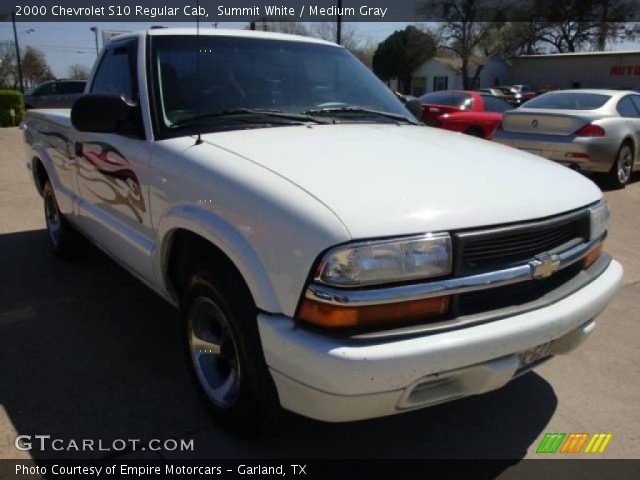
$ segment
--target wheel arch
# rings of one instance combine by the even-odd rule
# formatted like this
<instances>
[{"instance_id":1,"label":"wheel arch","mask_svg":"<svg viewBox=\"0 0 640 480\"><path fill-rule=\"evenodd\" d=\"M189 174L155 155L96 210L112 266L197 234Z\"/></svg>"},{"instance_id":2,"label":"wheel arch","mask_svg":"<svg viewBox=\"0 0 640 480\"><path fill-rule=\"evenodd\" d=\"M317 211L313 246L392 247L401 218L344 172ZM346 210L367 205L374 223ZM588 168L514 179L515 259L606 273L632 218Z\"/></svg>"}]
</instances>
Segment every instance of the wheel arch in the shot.
<instances>
[{"instance_id":1,"label":"wheel arch","mask_svg":"<svg viewBox=\"0 0 640 480\"><path fill-rule=\"evenodd\" d=\"M42 196L45 181L48 179L56 191L60 188L60 182L55 169L53 161L45 147L39 143L34 143L29 145L29 154L31 158L27 163L31 171L33 180L39 193Z\"/></svg>"},{"instance_id":2,"label":"wheel arch","mask_svg":"<svg viewBox=\"0 0 640 480\"><path fill-rule=\"evenodd\" d=\"M189 272L185 271L191 263L197 260L199 253L205 250L222 264L233 268L247 287L256 305L259 309L273 313L281 313L281 307L271 283L270 279L258 255L246 238L232 225L213 213L193 206L175 207L161 219L158 231L160 240L154 262L157 278L161 279L163 288L178 304L181 293L180 283Z\"/></svg>"},{"instance_id":3,"label":"wheel arch","mask_svg":"<svg viewBox=\"0 0 640 480\"><path fill-rule=\"evenodd\" d=\"M33 178L37 189L41 196L43 196L44 188L46 183L49 178L49 174L44 164L39 157L34 157L31 162L32 164L32 168Z\"/></svg>"},{"instance_id":4,"label":"wheel arch","mask_svg":"<svg viewBox=\"0 0 640 480\"><path fill-rule=\"evenodd\" d=\"M620 142L620 147L621 147L626 144L630 144L633 153L635 158L638 151L638 146L635 141L632 135L626 135L622 140L621 144Z\"/></svg>"}]
</instances>

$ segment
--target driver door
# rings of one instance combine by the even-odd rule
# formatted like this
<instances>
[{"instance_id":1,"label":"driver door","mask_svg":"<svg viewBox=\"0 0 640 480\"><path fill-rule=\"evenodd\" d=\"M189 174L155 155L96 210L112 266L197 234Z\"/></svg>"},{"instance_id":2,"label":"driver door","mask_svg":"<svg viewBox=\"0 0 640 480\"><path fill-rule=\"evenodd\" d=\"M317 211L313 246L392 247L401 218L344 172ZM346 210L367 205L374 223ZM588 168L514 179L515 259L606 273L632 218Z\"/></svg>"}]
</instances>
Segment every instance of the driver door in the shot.
<instances>
[{"instance_id":1,"label":"driver door","mask_svg":"<svg viewBox=\"0 0 640 480\"><path fill-rule=\"evenodd\" d=\"M152 278L151 262L150 257L153 247L150 213L148 204L149 148L144 132L137 137L108 133L76 132L77 180L80 216L79 220L83 229L104 249L131 270L144 278ZM138 38L130 38L112 42L104 50L97 70L88 93L121 95L139 104L137 65Z\"/></svg>"}]
</instances>

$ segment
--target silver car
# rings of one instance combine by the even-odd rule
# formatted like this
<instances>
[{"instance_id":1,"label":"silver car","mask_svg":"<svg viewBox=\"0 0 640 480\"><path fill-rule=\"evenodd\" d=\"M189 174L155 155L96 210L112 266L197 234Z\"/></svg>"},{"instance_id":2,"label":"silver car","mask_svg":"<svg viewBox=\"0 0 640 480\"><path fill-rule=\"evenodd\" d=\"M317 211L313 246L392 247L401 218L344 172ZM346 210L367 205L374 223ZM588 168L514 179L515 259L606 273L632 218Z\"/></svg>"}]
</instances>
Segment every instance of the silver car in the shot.
<instances>
[{"instance_id":1,"label":"silver car","mask_svg":"<svg viewBox=\"0 0 640 480\"><path fill-rule=\"evenodd\" d=\"M630 91L586 90L575 90L553 91L532 99L520 108L505 113L501 124L492 135L494 141L533 153L582 171L604 174L612 186L622 188L629 182L632 172L640 168L640 94Z\"/></svg>"}]
</instances>

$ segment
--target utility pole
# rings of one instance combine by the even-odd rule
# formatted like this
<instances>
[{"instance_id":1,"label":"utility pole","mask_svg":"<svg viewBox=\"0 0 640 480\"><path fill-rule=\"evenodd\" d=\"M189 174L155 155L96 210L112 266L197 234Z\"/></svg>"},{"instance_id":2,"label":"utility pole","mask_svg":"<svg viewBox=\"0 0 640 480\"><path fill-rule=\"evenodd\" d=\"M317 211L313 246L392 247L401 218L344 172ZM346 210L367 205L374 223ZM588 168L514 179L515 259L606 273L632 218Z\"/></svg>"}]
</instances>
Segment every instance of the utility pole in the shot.
<instances>
[{"instance_id":1,"label":"utility pole","mask_svg":"<svg viewBox=\"0 0 640 480\"><path fill-rule=\"evenodd\" d=\"M12 20L14 36L16 55L18 70L20 90L24 94L24 86L22 70L20 50L19 48L18 37L16 28L15 13L16 12L12 11Z\"/></svg>"},{"instance_id":2,"label":"utility pole","mask_svg":"<svg viewBox=\"0 0 640 480\"><path fill-rule=\"evenodd\" d=\"M337 26L336 37L336 42L339 46L341 43L341 18L342 0L338 0L338 6L337 23L336 28Z\"/></svg>"}]
</instances>

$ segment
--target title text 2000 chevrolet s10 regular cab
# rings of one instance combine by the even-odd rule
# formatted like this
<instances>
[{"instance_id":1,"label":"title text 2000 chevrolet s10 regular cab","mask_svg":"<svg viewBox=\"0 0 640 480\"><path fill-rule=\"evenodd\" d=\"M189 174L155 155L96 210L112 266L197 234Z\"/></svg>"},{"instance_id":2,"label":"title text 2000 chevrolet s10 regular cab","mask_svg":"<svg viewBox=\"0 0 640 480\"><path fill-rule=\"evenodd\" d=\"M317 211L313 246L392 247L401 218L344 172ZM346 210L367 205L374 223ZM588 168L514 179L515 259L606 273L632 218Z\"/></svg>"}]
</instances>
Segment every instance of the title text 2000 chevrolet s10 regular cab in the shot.
<instances>
[{"instance_id":1,"label":"title text 2000 chevrolet s10 regular cab","mask_svg":"<svg viewBox=\"0 0 640 480\"><path fill-rule=\"evenodd\" d=\"M539 157L463 135L420 126L382 82L341 47L315 39L259 32L214 30L197 35L194 30L156 29L117 37L103 49L83 95L70 110L29 111L24 125L29 167L44 200L48 237L56 255L72 255L81 232L182 312L189 361L203 396L220 422L236 429L255 428L277 406L324 421L348 421L392 414L494 390L548 358L573 350L595 329L594 320L611 299L622 277L622 267L602 250L609 214L599 188L578 174Z\"/></svg>"}]
</instances>

